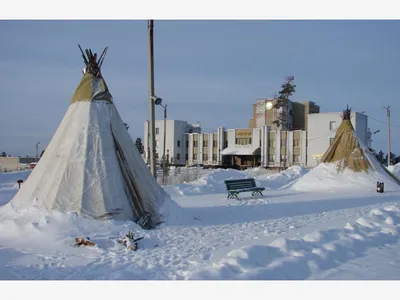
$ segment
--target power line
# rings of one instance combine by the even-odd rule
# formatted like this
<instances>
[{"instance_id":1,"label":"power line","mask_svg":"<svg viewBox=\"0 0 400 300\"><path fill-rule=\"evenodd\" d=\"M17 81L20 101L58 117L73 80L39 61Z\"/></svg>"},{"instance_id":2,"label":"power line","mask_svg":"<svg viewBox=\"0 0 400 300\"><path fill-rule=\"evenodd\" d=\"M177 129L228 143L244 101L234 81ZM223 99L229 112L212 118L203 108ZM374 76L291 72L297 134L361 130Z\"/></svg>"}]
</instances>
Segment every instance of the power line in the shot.
<instances>
[{"instance_id":1,"label":"power line","mask_svg":"<svg viewBox=\"0 0 400 300\"><path fill-rule=\"evenodd\" d=\"M328 133L321 136L316 137L312 138L308 138L309 141L312 140L318 139L324 137L329 136L327 135L332 135L332 132L331 131L329 132Z\"/></svg>"},{"instance_id":2,"label":"power line","mask_svg":"<svg viewBox=\"0 0 400 300\"><path fill-rule=\"evenodd\" d=\"M371 119L384 124L387 125L388 123L389 122L379 120L369 115L367 115L370 119L371 117ZM400 126L391 124L389 125L392 127L400 128Z\"/></svg>"}]
</instances>

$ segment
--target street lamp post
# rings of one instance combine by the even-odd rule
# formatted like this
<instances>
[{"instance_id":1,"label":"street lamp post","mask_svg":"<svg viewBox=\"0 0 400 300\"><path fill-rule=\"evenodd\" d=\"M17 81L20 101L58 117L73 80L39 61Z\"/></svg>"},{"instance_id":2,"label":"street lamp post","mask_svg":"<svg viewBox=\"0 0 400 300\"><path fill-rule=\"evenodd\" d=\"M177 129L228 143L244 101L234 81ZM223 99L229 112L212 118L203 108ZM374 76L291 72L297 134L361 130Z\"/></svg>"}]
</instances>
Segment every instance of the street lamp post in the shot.
<instances>
[{"instance_id":1,"label":"street lamp post","mask_svg":"<svg viewBox=\"0 0 400 300\"><path fill-rule=\"evenodd\" d=\"M169 162L169 149L167 149L167 152L166 161ZM172 163L172 158L171 161Z\"/></svg>"},{"instance_id":2,"label":"street lamp post","mask_svg":"<svg viewBox=\"0 0 400 300\"><path fill-rule=\"evenodd\" d=\"M38 162L38 156L39 158L38 153L38 147L40 143L41 142L37 142L36 145L36 162Z\"/></svg>"},{"instance_id":3,"label":"street lamp post","mask_svg":"<svg viewBox=\"0 0 400 300\"><path fill-rule=\"evenodd\" d=\"M166 148L166 130L167 112L167 104L163 105L162 103L162 99L161 98L157 98L157 100L155 100L155 104L160 106L164 108L164 123L163 142L163 155L162 153L163 161L163 170L162 181L164 185L165 183L166 162L166 158L165 154Z\"/></svg>"}]
</instances>

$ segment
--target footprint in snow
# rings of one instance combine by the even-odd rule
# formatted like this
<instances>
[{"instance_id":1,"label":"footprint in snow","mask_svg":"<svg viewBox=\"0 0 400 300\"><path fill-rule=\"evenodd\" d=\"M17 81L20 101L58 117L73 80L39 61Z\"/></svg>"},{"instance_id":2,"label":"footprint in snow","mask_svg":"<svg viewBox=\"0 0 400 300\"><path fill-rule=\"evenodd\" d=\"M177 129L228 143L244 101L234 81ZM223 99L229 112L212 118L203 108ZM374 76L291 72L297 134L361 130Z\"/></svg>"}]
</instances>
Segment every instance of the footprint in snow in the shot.
<instances>
[{"instance_id":1,"label":"footprint in snow","mask_svg":"<svg viewBox=\"0 0 400 300\"><path fill-rule=\"evenodd\" d=\"M207 253L207 254L202 255L202 260L209 260L211 258L211 254Z\"/></svg>"}]
</instances>

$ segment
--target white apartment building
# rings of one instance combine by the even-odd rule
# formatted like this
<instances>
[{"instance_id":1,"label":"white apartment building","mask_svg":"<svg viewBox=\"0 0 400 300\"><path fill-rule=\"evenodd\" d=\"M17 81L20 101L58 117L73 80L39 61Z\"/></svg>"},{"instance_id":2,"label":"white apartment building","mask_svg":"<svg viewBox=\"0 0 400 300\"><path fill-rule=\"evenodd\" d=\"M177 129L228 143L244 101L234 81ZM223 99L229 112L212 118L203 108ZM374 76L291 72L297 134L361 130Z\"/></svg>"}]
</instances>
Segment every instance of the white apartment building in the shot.
<instances>
[{"instance_id":1,"label":"white apartment building","mask_svg":"<svg viewBox=\"0 0 400 300\"><path fill-rule=\"evenodd\" d=\"M166 133L166 156L172 163L182 165L192 165L196 164L213 165L222 165L246 167L254 166L275 167L281 167L296 164L305 166L307 157L306 154L306 132L302 130L291 131L287 132L288 140L286 138L286 131L272 130L270 126L263 126L259 128L226 129L223 127L218 127L216 132L212 133L201 133L201 127L197 124L189 124L185 121L167 120ZM156 130L156 151L161 159L163 151L164 120L157 120L155 124ZM144 148L148 150L148 122L145 122ZM149 150L144 155L146 161L148 162Z\"/></svg>"},{"instance_id":2,"label":"white apartment building","mask_svg":"<svg viewBox=\"0 0 400 300\"><path fill-rule=\"evenodd\" d=\"M258 128L246 128L226 129L220 126L214 133L202 133L200 124L190 124L186 121L172 120L166 120L166 155L170 162L181 165L192 165L196 164L213 165L238 166L242 168L256 166L261 166L270 168L297 165L308 167L314 167L333 141L337 129L342 121L341 112L332 112L330 113L313 113L308 115L307 122L307 130L296 130L290 131L276 130L274 126L262 126ZM368 127L368 116L357 112L352 112L351 121L359 139L369 147L371 146L371 133ZM156 120L156 151L161 159L163 151L164 120ZM144 148L148 150L148 122L145 122ZM146 151L144 157L148 163L149 151Z\"/></svg>"},{"instance_id":3,"label":"white apartment building","mask_svg":"<svg viewBox=\"0 0 400 300\"><path fill-rule=\"evenodd\" d=\"M212 165L220 165L246 167L262 166L265 167L281 167L295 164L300 165L306 165L306 132L301 130L291 131L288 132L288 141L286 138L286 131L273 130L268 126L263 126L260 128L225 129L224 127L219 127L216 133L200 133L184 134L188 137L187 152L188 154L186 158L189 165L197 164Z\"/></svg>"},{"instance_id":4,"label":"white apartment building","mask_svg":"<svg viewBox=\"0 0 400 300\"><path fill-rule=\"evenodd\" d=\"M186 142L186 138L185 133L201 133L201 127L199 123L195 124L190 124L186 121L176 120L166 120L165 143L165 154L168 159L174 163L179 164L185 164L186 150L185 146ZM155 120L155 131L156 149L159 159L162 158L164 151L164 120ZM148 162L149 156L149 121L145 121L144 126L144 158L146 162Z\"/></svg>"},{"instance_id":5,"label":"white apartment building","mask_svg":"<svg viewBox=\"0 0 400 300\"><path fill-rule=\"evenodd\" d=\"M340 125L342 121L341 112L328 112L324 113L309 114L308 118L308 131L307 162L307 166L311 167L315 166L333 141L337 129ZM368 117L364 114L357 112L351 112L351 122L355 130L356 135L363 143L369 147L371 147L371 133L368 127Z\"/></svg>"}]
</instances>

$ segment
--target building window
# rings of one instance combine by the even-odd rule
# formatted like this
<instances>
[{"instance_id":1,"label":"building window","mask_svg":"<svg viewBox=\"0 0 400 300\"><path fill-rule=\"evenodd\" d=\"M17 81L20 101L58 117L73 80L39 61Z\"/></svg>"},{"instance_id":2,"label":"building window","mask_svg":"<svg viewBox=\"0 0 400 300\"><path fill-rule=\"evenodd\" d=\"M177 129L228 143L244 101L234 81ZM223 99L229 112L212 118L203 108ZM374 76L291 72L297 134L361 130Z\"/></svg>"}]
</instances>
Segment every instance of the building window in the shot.
<instances>
[{"instance_id":1,"label":"building window","mask_svg":"<svg viewBox=\"0 0 400 300\"><path fill-rule=\"evenodd\" d=\"M159 130L158 126L155 130L157 136L158 134L159 136Z\"/></svg>"},{"instance_id":2,"label":"building window","mask_svg":"<svg viewBox=\"0 0 400 300\"><path fill-rule=\"evenodd\" d=\"M217 154L214 153L212 156L213 157L213 161L217 161Z\"/></svg>"},{"instance_id":3,"label":"building window","mask_svg":"<svg viewBox=\"0 0 400 300\"><path fill-rule=\"evenodd\" d=\"M193 159L196 160L197 160L198 156L198 154L196 153L194 154L193 155Z\"/></svg>"},{"instance_id":4,"label":"building window","mask_svg":"<svg viewBox=\"0 0 400 300\"><path fill-rule=\"evenodd\" d=\"M207 161L208 159L208 154L204 153L203 154L203 161Z\"/></svg>"},{"instance_id":5,"label":"building window","mask_svg":"<svg viewBox=\"0 0 400 300\"><path fill-rule=\"evenodd\" d=\"M225 148L229 147L228 146L228 141L226 140L224 144L225 144Z\"/></svg>"},{"instance_id":6,"label":"building window","mask_svg":"<svg viewBox=\"0 0 400 300\"><path fill-rule=\"evenodd\" d=\"M334 121L330 121L330 130L332 131L336 130L336 122Z\"/></svg>"},{"instance_id":7,"label":"building window","mask_svg":"<svg viewBox=\"0 0 400 300\"><path fill-rule=\"evenodd\" d=\"M213 148L216 148L217 146L217 141L215 140L213 140Z\"/></svg>"},{"instance_id":8,"label":"building window","mask_svg":"<svg viewBox=\"0 0 400 300\"><path fill-rule=\"evenodd\" d=\"M300 156L298 155L294 155L293 158L293 162L297 163L300 162Z\"/></svg>"},{"instance_id":9,"label":"building window","mask_svg":"<svg viewBox=\"0 0 400 300\"><path fill-rule=\"evenodd\" d=\"M268 143L269 147L274 147L275 145L275 140L268 139Z\"/></svg>"},{"instance_id":10,"label":"building window","mask_svg":"<svg viewBox=\"0 0 400 300\"><path fill-rule=\"evenodd\" d=\"M271 147L268 147L268 152L271 153L275 153L275 148L273 146L269 146Z\"/></svg>"},{"instance_id":11,"label":"building window","mask_svg":"<svg viewBox=\"0 0 400 300\"><path fill-rule=\"evenodd\" d=\"M186 148L190 147L189 146L189 142L190 141L186 140Z\"/></svg>"},{"instance_id":12,"label":"building window","mask_svg":"<svg viewBox=\"0 0 400 300\"><path fill-rule=\"evenodd\" d=\"M268 157L268 161L271 162L275 162L275 155L273 154L269 154Z\"/></svg>"},{"instance_id":13,"label":"building window","mask_svg":"<svg viewBox=\"0 0 400 300\"><path fill-rule=\"evenodd\" d=\"M281 161L285 161L286 159L286 155L282 154L281 157Z\"/></svg>"},{"instance_id":14,"label":"building window","mask_svg":"<svg viewBox=\"0 0 400 300\"><path fill-rule=\"evenodd\" d=\"M292 142L294 142L294 147L300 147L300 140L298 139L296 139Z\"/></svg>"},{"instance_id":15,"label":"building window","mask_svg":"<svg viewBox=\"0 0 400 300\"><path fill-rule=\"evenodd\" d=\"M286 148L287 144L286 139L282 139L284 140L281 140L281 146L280 144L281 148Z\"/></svg>"},{"instance_id":16,"label":"building window","mask_svg":"<svg viewBox=\"0 0 400 300\"><path fill-rule=\"evenodd\" d=\"M332 145L334 140L334 138L330 138L330 145Z\"/></svg>"},{"instance_id":17,"label":"building window","mask_svg":"<svg viewBox=\"0 0 400 300\"><path fill-rule=\"evenodd\" d=\"M193 141L193 147L198 147L198 141Z\"/></svg>"},{"instance_id":18,"label":"building window","mask_svg":"<svg viewBox=\"0 0 400 300\"><path fill-rule=\"evenodd\" d=\"M236 138L235 144L238 145L251 145L252 139L250 138Z\"/></svg>"},{"instance_id":19,"label":"building window","mask_svg":"<svg viewBox=\"0 0 400 300\"><path fill-rule=\"evenodd\" d=\"M177 140L177 146L179 149L180 145L180 140Z\"/></svg>"},{"instance_id":20,"label":"building window","mask_svg":"<svg viewBox=\"0 0 400 300\"><path fill-rule=\"evenodd\" d=\"M208 141L206 140L203 141L203 146L204 148L208 147Z\"/></svg>"},{"instance_id":21,"label":"building window","mask_svg":"<svg viewBox=\"0 0 400 300\"><path fill-rule=\"evenodd\" d=\"M188 160L188 153L185 154L185 159Z\"/></svg>"},{"instance_id":22,"label":"building window","mask_svg":"<svg viewBox=\"0 0 400 300\"><path fill-rule=\"evenodd\" d=\"M177 153L176 155L176 159L179 160L180 160L180 153Z\"/></svg>"}]
</instances>

